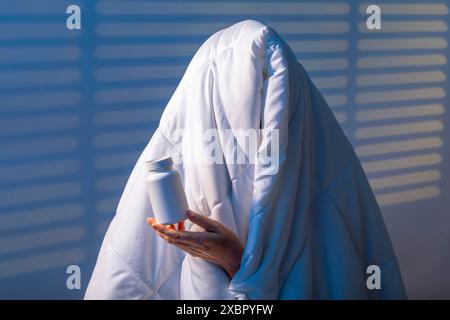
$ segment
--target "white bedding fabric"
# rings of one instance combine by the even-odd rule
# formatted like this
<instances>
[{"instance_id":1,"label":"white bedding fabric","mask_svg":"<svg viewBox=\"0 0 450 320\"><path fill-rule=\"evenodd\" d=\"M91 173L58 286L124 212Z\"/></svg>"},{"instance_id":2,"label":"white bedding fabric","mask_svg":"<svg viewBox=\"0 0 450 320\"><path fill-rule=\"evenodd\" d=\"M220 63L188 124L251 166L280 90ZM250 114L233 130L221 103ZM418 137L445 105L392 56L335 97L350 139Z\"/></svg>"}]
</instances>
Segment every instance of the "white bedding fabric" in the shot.
<instances>
[{"instance_id":1,"label":"white bedding fabric","mask_svg":"<svg viewBox=\"0 0 450 320\"><path fill-rule=\"evenodd\" d=\"M380 211L358 159L326 103L285 42L268 25L249 19L214 33L198 50L164 111L158 128L138 160L128 181L114 217L103 242L94 271L85 295L86 299L375 299L402 299L406 297L397 261ZM262 128L267 132L277 128L280 133L280 170L274 175L262 164L197 165L184 163L177 166L182 176L190 208L219 221L235 232L245 245L240 269L231 280L219 266L191 256L163 241L146 225L146 218L153 216L145 185L146 170L143 162L169 155L182 157L191 151L188 144L180 143L174 133L179 128L193 129L194 125L203 129L215 128L221 132L228 129ZM378 265L381 269L381 290L369 290L366 285L368 265ZM263 152L272 137L262 133L258 151ZM205 147L201 141L195 145L197 151Z\"/></svg>"}]
</instances>

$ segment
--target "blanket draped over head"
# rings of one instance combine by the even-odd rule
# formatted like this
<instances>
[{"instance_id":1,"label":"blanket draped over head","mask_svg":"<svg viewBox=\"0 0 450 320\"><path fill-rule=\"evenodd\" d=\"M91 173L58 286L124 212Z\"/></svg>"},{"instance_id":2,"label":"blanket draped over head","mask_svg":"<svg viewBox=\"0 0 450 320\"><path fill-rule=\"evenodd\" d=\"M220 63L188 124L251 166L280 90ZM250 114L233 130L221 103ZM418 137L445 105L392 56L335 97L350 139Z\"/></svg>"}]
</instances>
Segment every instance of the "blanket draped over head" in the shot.
<instances>
[{"instance_id":1,"label":"blanket draped over head","mask_svg":"<svg viewBox=\"0 0 450 320\"><path fill-rule=\"evenodd\" d=\"M214 33L197 51L164 111L157 129L136 163L119 202L115 216L105 236L85 298L90 299L393 299L406 298L398 263L380 211L358 159L330 109L288 46L272 28L258 21L246 20ZM220 222L236 233L245 246L240 268L231 280L219 266L188 254L159 238L146 222L153 214L145 182L147 173L144 162L172 155L181 175L190 209ZM211 139L187 139L195 129L205 132L212 129L218 132L215 153L220 154L223 161L203 162L188 161L188 155L201 155L211 150ZM248 161L238 162L223 139L231 131L239 150L243 151ZM258 131L256 153L246 153L246 139L237 132ZM261 160L264 154L274 156L271 162Z\"/></svg>"}]
</instances>

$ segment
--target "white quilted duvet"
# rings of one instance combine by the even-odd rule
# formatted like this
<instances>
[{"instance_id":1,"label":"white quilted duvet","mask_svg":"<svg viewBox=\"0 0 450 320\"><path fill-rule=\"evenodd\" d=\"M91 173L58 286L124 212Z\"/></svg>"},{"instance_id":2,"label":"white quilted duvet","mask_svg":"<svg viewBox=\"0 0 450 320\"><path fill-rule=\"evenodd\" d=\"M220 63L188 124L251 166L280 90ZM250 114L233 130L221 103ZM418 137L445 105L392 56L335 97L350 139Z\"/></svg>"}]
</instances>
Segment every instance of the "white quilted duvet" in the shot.
<instances>
[{"instance_id":1,"label":"white quilted duvet","mask_svg":"<svg viewBox=\"0 0 450 320\"><path fill-rule=\"evenodd\" d=\"M326 103L296 59L292 51L273 29L261 22L246 20L219 31L205 42L194 56L183 78L166 107L157 130L140 156L127 183L113 220L105 237L85 298L90 299L365 299L370 298L397 299L406 297L396 258L379 209L356 155ZM143 162L168 155L181 159L176 167L180 171L191 209L221 222L235 232L245 245L240 269L231 280L220 267L199 258L195 258L164 242L146 225L146 218L153 215L145 185L146 170ZM220 132L227 130L263 129L258 139L258 154L267 151L273 137L270 132L276 128L279 133L278 171L261 162L234 164L228 153L224 153L225 164L199 164L183 161L186 155L205 150L206 142L184 143L185 135L176 135L178 129L191 130L195 127L204 130L213 128ZM381 288L369 290L366 284L367 277L366 268L375 264L381 269ZM245 142L236 137L240 146Z\"/></svg>"}]
</instances>

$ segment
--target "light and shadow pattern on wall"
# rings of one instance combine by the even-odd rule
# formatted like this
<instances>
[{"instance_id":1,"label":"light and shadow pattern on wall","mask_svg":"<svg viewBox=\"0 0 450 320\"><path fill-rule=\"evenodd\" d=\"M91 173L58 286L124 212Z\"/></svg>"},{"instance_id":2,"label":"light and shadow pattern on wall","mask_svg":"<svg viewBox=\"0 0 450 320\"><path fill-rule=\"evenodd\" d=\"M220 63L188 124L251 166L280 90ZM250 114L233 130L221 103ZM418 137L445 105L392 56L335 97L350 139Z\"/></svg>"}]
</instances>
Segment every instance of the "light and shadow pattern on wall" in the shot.
<instances>
[{"instance_id":1,"label":"light and shadow pattern on wall","mask_svg":"<svg viewBox=\"0 0 450 320\"><path fill-rule=\"evenodd\" d=\"M80 298L83 291L69 291L65 285L65 266L78 263L85 271L83 281L85 287L103 236L115 211L120 195L135 162L157 126L161 113L196 50L212 33L237 21L252 18L267 22L288 42L324 96L356 149L383 211L402 203L413 205L419 201L448 201L443 199L442 185L450 183L444 173L444 151L449 142L445 110L448 106L448 1L429 1L421 4L405 1L382 2L382 29L369 31L365 25L367 3L360 1L224 1L197 0L173 2L134 0L69 1L65 0L1 0L0 5L0 297L47 297ZM79 4L82 10L82 30L66 30L66 9L69 4ZM41 284L46 281L52 284L43 289Z\"/></svg>"}]
</instances>

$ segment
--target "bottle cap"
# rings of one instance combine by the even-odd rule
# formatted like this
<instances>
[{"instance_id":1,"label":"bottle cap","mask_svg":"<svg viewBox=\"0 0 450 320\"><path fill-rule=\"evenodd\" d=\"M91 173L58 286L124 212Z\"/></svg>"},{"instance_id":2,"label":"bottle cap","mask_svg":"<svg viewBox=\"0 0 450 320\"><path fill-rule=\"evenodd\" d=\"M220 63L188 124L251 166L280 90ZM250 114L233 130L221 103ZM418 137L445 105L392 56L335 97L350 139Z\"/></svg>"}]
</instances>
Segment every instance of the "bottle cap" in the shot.
<instances>
[{"instance_id":1,"label":"bottle cap","mask_svg":"<svg viewBox=\"0 0 450 320\"><path fill-rule=\"evenodd\" d=\"M156 160L151 160L146 162L145 165L148 171L161 171L170 169L172 166L173 162L171 157L168 157L164 158Z\"/></svg>"}]
</instances>

